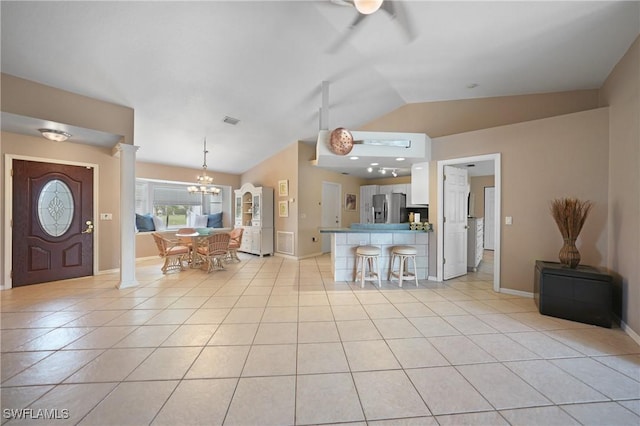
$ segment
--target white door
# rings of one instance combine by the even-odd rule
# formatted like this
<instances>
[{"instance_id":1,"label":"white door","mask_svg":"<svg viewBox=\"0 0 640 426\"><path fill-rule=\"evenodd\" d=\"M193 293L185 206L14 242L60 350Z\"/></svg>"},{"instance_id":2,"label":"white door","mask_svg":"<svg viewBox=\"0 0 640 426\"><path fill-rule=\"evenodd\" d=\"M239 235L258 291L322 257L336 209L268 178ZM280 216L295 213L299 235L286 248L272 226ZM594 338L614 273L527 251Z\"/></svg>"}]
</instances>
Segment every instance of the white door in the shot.
<instances>
[{"instance_id":1,"label":"white door","mask_svg":"<svg viewBox=\"0 0 640 426\"><path fill-rule=\"evenodd\" d=\"M444 166L444 172L445 176L443 193L444 195L443 203L444 217L444 245L443 252L444 256L443 275L444 280L467 274L467 226L468 194L469 190L468 181L468 173L466 169L461 169L450 166Z\"/></svg>"},{"instance_id":2,"label":"white door","mask_svg":"<svg viewBox=\"0 0 640 426\"><path fill-rule=\"evenodd\" d=\"M490 250L494 250L495 244L495 187L485 187L484 190L484 249Z\"/></svg>"},{"instance_id":3,"label":"white door","mask_svg":"<svg viewBox=\"0 0 640 426\"><path fill-rule=\"evenodd\" d=\"M341 227L341 185L339 184L327 182L323 182L322 191L322 227L333 228ZM326 253L331 251L331 234L322 233L322 252Z\"/></svg>"}]
</instances>

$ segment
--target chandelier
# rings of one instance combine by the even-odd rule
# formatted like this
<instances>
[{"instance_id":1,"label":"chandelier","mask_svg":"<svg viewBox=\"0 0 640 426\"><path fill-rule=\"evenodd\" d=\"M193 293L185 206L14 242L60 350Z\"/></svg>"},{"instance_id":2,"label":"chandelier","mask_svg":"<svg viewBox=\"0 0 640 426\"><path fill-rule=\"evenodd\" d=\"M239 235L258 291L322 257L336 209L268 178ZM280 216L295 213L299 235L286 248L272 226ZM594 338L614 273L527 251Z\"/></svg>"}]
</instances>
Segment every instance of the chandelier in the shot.
<instances>
[{"instance_id":1,"label":"chandelier","mask_svg":"<svg viewBox=\"0 0 640 426\"><path fill-rule=\"evenodd\" d=\"M213 177L207 175L207 165L206 156L208 152L206 148L206 137L204 140L204 150L203 148L204 160L202 167L203 171L202 175L197 176L197 185L189 186L187 189L189 193L215 194L219 194L222 189L212 186L213 181Z\"/></svg>"}]
</instances>

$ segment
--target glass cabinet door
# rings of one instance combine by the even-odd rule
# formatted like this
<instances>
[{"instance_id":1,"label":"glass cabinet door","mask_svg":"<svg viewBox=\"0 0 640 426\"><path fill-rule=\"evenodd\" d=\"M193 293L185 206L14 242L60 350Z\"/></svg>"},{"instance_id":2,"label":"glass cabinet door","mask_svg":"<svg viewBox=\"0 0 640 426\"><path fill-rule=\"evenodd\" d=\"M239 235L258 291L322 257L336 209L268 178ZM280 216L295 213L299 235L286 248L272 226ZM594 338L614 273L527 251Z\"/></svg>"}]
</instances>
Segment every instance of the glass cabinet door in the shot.
<instances>
[{"instance_id":1,"label":"glass cabinet door","mask_svg":"<svg viewBox=\"0 0 640 426\"><path fill-rule=\"evenodd\" d=\"M261 220L260 215L260 195L253 195L253 218L252 216L253 221L259 221Z\"/></svg>"},{"instance_id":2,"label":"glass cabinet door","mask_svg":"<svg viewBox=\"0 0 640 426\"><path fill-rule=\"evenodd\" d=\"M236 196L235 199L235 222L237 226L242 225L242 197L240 196Z\"/></svg>"}]
</instances>

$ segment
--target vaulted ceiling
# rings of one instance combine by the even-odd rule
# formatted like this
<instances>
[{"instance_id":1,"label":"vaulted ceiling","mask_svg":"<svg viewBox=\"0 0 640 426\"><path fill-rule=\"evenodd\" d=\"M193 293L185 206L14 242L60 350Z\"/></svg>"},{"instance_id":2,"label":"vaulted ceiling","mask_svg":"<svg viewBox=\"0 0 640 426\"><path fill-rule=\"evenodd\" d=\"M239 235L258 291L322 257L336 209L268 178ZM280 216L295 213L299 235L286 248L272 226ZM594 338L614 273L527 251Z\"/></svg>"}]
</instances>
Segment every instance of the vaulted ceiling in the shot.
<instances>
[{"instance_id":1,"label":"vaulted ceiling","mask_svg":"<svg viewBox=\"0 0 640 426\"><path fill-rule=\"evenodd\" d=\"M407 103L598 88L640 32L640 7L638 2L596 1L489 2L425 1L394 2L398 13L395 19L382 10L368 16L352 30L347 29L358 15L355 8L327 1L85 2L81 1L1 2L1 72L135 109L135 144L140 146L138 160L198 168L202 158L202 139L208 138L210 170L240 174L297 140L315 140L318 131L322 81L329 81L329 128L341 126L354 129ZM236 126L223 123L225 115L241 120Z\"/></svg>"}]
</instances>

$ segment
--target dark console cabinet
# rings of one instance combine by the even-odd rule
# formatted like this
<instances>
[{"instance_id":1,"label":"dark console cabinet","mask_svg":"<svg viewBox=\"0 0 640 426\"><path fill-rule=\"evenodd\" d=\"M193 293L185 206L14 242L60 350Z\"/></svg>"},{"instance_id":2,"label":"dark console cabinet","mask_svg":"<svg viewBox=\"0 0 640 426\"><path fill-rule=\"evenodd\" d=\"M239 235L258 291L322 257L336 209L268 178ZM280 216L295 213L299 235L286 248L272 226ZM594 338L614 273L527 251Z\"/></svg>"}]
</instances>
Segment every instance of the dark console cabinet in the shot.
<instances>
[{"instance_id":1,"label":"dark console cabinet","mask_svg":"<svg viewBox=\"0 0 640 426\"><path fill-rule=\"evenodd\" d=\"M540 313L546 315L610 328L612 311L612 276L592 267L580 265L574 270L559 263L542 261L537 260L535 268L534 297Z\"/></svg>"}]
</instances>

